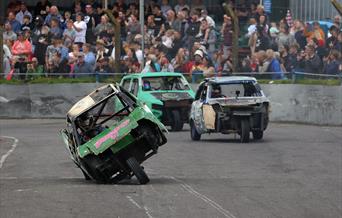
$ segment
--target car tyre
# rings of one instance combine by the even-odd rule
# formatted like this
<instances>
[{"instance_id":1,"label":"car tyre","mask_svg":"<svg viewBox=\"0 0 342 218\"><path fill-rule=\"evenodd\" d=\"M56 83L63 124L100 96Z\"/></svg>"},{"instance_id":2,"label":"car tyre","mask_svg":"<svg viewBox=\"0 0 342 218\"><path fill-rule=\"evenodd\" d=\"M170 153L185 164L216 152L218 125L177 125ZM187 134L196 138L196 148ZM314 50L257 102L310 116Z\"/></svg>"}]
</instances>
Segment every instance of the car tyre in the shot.
<instances>
[{"instance_id":1,"label":"car tyre","mask_svg":"<svg viewBox=\"0 0 342 218\"><path fill-rule=\"evenodd\" d=\"M173 110L172 113L172 118L173 118L171 126L171 131L181 131L183 128L184 123L182 121L180 113L178 110Z\"/></svg>"},{"instance_id":2,"label":"car tyre","mask_svg":"<svg viewBox=\"0 0 342 218\"><path fill-rule=\"evenodd\" d=\"M259 130L257 131L253 131L253 138L256 140L261 140L263 137L263 131Z\"/></svg>"},{"instance_id":3,"label":"car tyre","mask_svg":"<svg viewBox=\"0 0 342 218\"><path fill-rule=\"evenodd\" d=\"M110 177L100 170L99 169L102 163L101 162L96 156L92 155L87 155L89 156L84 157L84 166L87 171L90 175L97 183L102 184L110 183ZM86 176L85 179L87 179Z\"/></svg>"},{"instance_id":4,"label":"car tyre","mask_svg":"<svg viewBox=\"0 0 342 218\"><path fill-rule=\"evenodd\" d=\"M138 161L137 161L135 157L131 157L127 159L126 162L129 168L130 168L140 184L145 184L149 182L150 181L148 177L143 169L140 165Z\"/></svg>"},{"instance_id":5,"label":"car tyre","mask_svg":"<svg viewBox=\"0 0 342 218\"><path fill-rule=\"evenodd\" d=\"M243 143L247 143L249 142L250 132L250 127L249 120L247 119L242 119L241 122L241 142Z\"/></svg>"},{"instance_id":6,"label":"car tyre","mask_svg":"<svg viewBox=\"0 0 342 218\"><path fill-rule=\"evenodd\" d=\"M199 141L201 138L201 134L199 134L197 130L193 121L192 120L190 124L191 132L190 130L191 135L191 139L194 141Z\"/></svg>"}]
</instances>

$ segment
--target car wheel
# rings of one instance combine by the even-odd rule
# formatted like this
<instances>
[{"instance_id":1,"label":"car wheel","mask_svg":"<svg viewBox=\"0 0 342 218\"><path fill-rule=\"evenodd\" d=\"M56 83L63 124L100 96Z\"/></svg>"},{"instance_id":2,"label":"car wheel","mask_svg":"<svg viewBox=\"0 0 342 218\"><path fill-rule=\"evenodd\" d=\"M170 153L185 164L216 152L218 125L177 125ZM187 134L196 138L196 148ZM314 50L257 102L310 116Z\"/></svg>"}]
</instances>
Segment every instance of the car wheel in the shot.
<instances>
[{"instance_id":1,"label":"car wheel","mask_svg":"<svg viewBox=\"0 0 342 218\"><path fill-rule=\"evenodd\" d=\"M249 141L250 131L250 127L249 120L247 119L242 119L241 122L241 142L244 143L248 143Z\"/></svg>"},{"instance_id":2,"label":"car wheel","mask_svg":"<svg viewBox=\"0 0 342 218\"><path fill-rule=\"evenodd\" d=\"M180 113L178 110L173 110L172 113L172 117L173 119L171 123L172 123L171 126L171 131L181 131L183 128L184 123L182 121Z\"/></svg>"},{"instance_id":3,"label":"car wheel","mask_svg":"<svg viewBox=\"0 0 342 218\"><path fill-rule=\"evenodd\" d=\"M84 158L84 164L83 164L85 168L90 175L97 183L101 184L110 183L110 176L107 175L103 172L99 170L99 168L101 165L102 164L98 157L93 155L89 155L85 157ZM85 178L87 179L86 176Z\"/></svg>"},{"instance_id":4,"label":"car wheel","mask_svg":"<svg viewBox=\"0 0 342 218\"><path fill-rule=\"evenodd\" d=\"M131 157L127 159L126 162L128 166L132 171L133 173L136 177L140 184L145 184L149 182L149 179L145 172L138 162L135 157Z\"/></svg>"},{"instance_id":5,"label":"car wheel","mask_svg":"<svg viewBox=\"0 0 342 218\"><path fill-rule=\"evenodd\" d=\"M259 140L263 138L263 131L259 130L257 131L253 131L253 137L255 140Z\"/></svg>"},{"instance_id":6,"label":"car wheel","mask_svg":"<svg viewBox=\"0 0 342 218\"><path fill-rule=\"evenodd\" d=\"M194 124L192 120L190 124L191 132L190 130L191 135L191 139L194 141L199 141L201 137L201 134L198 133Z\"/></svg>"}]
</instances>

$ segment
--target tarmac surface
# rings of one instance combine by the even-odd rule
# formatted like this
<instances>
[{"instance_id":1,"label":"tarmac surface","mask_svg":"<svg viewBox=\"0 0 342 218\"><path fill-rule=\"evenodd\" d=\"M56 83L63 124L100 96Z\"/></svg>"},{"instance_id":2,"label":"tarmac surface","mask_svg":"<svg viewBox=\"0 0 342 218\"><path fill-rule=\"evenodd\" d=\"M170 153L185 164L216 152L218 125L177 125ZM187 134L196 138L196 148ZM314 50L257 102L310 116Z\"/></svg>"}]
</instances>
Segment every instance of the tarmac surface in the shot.
<instances>
[{"instance_id":1,"label":"tarmac surface","mask_svg":"<svg viewBox=\"0 0 342 218\"><path fill-rule=\"evenodd\" d=\"M315 218L328 217L337 218L342 216L342 127L328 127L273 123L265 133L264 140L243 145L232 135L207 135L199 142L190 141L188 126L185 131L168 134L168 143L160 148L159 153L146 161L143 165L151 181L146 185L138 185L135 178L122 184L110 185L101 185L85 180L81 172L70 159L61 139L58 135L58 130L64 127L64 120L0 120L0 218L15 217L143 217L151 218L163 217L226 217L230 218L301 217Z\"/></svg>"}]
</instances>

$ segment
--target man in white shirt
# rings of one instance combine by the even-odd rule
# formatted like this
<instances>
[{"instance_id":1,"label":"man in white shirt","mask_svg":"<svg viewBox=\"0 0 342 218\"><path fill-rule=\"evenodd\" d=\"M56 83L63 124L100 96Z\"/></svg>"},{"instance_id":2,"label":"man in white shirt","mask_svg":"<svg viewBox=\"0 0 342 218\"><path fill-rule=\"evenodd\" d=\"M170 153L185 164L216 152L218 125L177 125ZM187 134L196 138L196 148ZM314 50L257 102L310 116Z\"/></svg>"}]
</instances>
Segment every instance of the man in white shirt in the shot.
<instances>
[{"instance_id":1,"label":"man in white shirt","mask_svg":"<svg viewBox=\"0 0 342 218\"><path fill-rule=\"evenodd\" d=\"M74 28L76 32L74 43L81 44L87 43L86 42L86 37L87 25L83 20L83 15L80 13L79 12L76 16L76 21L74 23Z\"/></svg>"},{"instance_id":2,"label":"man in white shirt","mask_svg":"<svg viewBox=\"0 0 342 218\"><path fill-rule=\"evenodd\" d=\"M23 24L24 15L28 15L30 18L30 22L32 22L32 15L27 9L27 7L25 3L23 2L22 2L20 7L21 7L19 12L16 15L16 20L20 22L20 24Z\"/></svg>"}]
</instances>

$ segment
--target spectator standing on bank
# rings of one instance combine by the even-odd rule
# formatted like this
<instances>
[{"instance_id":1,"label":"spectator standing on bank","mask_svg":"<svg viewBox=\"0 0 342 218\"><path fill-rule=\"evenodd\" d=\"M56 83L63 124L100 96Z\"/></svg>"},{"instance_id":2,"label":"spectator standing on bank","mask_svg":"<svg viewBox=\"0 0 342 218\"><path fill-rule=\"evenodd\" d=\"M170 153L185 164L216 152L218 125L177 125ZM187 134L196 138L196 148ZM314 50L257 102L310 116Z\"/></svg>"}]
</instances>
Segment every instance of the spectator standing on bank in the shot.
<instances>
[{"instance_id":1,"label":"spectator standing on bank","mask_svg":"<svg viewBox=\"0 0 342 218\"><path fill-rule=\"evenodd\" d=\"M62 33L63 35L62 29L61 29L59 24L59 20L55 19L57 18L52 18L50 23L51 25L50 30L50 34L51 32L52 37L58 38L62 38Z\"/></svg>"},{"instance_id":2,"label":"spectator standing on bank","mask_svg":"<svg viewBox=\"0 0 342 218\"><path fill-rule=\"evenodd\" d=\"M16 15L16 20L20 22L20 24L23 24L25 14L27 16L29 16L31 22L32 20L32 14L27 10L27 6L26 6L25 2L21 2L20 9L20 10Z\"/></svg>"},{"instance_id":3,"label":"spectator standing on bank","mask_svg":"<svg viewBox=\"0 0 342 218\"><path fill-rule=\"evenodd\" d=\"M191 51L194 44L197 35L198 36L200 32L201 21L200 23L199 19L198 12L194 10L191 13L191 19L189 22L185 34L186 32L188 50Z\"/></svg>"},{"instance_id":4,"label":"spectator standing on bank","mask_svg":"<svg viewBox=\"0 0 342 218\"><path fill-rule=\"evenodd\" d=\"M45 18L47 15L48 14L46 10L46 7L51 7L51 3L47 0L41 0L36 4L34 12L35 17L36 16L41 16Z\"/></svg>"},{"instance_id":5,"label":"spectator standing on bank","mask_svg":"<svg viewBox=\"0 0 342 218\"><path fill-rule=\"evenodd\" d=\"M79 12L76 16L76 21L75 21L73 26L76 32L74 43L76 43L82 45L85 43L86 43L86 36L87 26L85 22L83 20L83 15L80 13Z\"/></svg>"},{"instance_id":6,"label":"spectator standing on bank","mask_svg":"<svg viewBox=\"0 0 342 218\"><path fill-rule=\"evenodd\" d=\"M28 15L24 15L23 22L21 27L21 31L33 31L34 27L34 25L31 21L29 16Z\"/></svg>"},{"instance_id":7,"label":"spectator standing on bank","mask_svg":"<svg viewBox=\"0 0 342 218\"><path fill-rule=\"evenodd\" d=\"M305 64L304 71L307 73L316 73L316 74L320 72L322 67L322 63L320 58L319 57L316 53L315 47L312 45L307 45L305 51Z\"/></svg>"},{"instance_id":8,"label":"spectator standing on bank","mask_svg":"<svg viewBox=\"0 0 342 218\"><path fill-rule=\"evenodd\" d=\"M75 77L86 76L91 76L92 73L94 73L94 69L93 66L88 63L85 62L84 57L84 53L79 53L77 59L77 63L75 64L73 74L74 72Z\"/></svg>"},{"instance_id":9,"label":"spectator standing on bank","mask_svg":"<svg viewBox=\"0 0 342 218\"><path fill-rule=\"evenodd\" d=\"M336 75L341 72L340 71L339 68L342 63L341 60L341 54L340 52L336 50L332 50L329 55L326 62L324 64L323 73L325 74L332 75Z\"/></svg>"},{"instance_id":10,"label":"spectator standing on bank","mask_svg":"<svg viewBox=\"0 0 342 218\"><path fill-rule=\"evenodd\" d=\"M189 10L190 10L190 7L187 5L185 0L179 0L176 2L178 2L176 6L174 8L177 14L185 8Z\"/></svg>"},{"instance_id":11,"label":"spectator standing on bank","mask_svg":"<svg viewBox=\"0 0 342 218\"><path fill-rule=\"evenodd\" d=\"M59 12L57 6L51 6L49 13L46 17L44 23L45 25L46 23L49 27L51 26L51 22L52 18L56 18L60 23L63 18L61 14Z\"/></svg>"},{"instance_id":12,"label":"spectator standing on bank","mask_svg":"<svg viewBox=\"0 0 342 218\"><path fill-rule=\"evenodd\" d=\"M209 55L210 58L212 58L214 53L216 52L216 45L217 37L215 32L214 27L210 26L207 20L203 18L201 28L203 36L203 38L202 42L205 46Z\"/></svg>"},{"instance_id":13,"label":"spectator standing on bank","mask_svg":"<svg viewBox=\"0 0 342 218\"><path fill-rule=\"evenodd\" d=\"M85 44L84 44L82 48L84 55L84 60L87 64L88 63L94 67L95 67L96 59L95 55L91 50L91 44L87 43Z\"/></svg>"},{"instance_id":14,"label":"spectator standing on bank","mask_svg":"<svg viewBox=\"0 0 342 218\"><path fill-rule=\"evenodd\" d=\"M94 30L97 24L96 23L96 16L97 16L94 12L94 10L91 4L87 4L89 5L86 5L86 16L85 14L84 20L87 25L86 37L86 41L87 43L91 43L93 44L96 40L95 33L94 35Z\"/></svg>"},{"instance_id":15,"label":"spectator standing on bank","mask_svg":"<svg viewBox=\"0 0 342 218\"><path fill-rule=\"evenodd\" d=\"M11 23L7 22L5 24L5 31L3 33L3 40L4 42L9 41L12 43L16 40L17 40L17 35L12 29Z\"/></svg>"},{"instance_id":16,"label":"spectator standing on bank","mask_svg":"<svg viewBox=\"0 0 342 218\"><path fill-rule=\"evenodd\" d=\"M266 52L266 56L269 63L268 67L267 72L272 72L272 79L283 79L284 76L282 71L280 62L279 61L275 56L275 54L273 50L269 49Z\"/></svg>"},{"instance_id":17,"label":"spectator standing on bank","mask_svg":"<svg viewBox=\"0 0 342 218\"><path fill-rule=\"evenodd\" d=\"M21 23L20 22L16 20L16 16L15 16L14 12L9 12L8 16L8 20L7 20L10 24L12 28L12 29L16 34L19 30L20 32L21 27Z\"/></svg>"}]
</instances>

